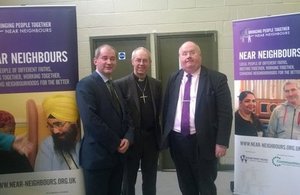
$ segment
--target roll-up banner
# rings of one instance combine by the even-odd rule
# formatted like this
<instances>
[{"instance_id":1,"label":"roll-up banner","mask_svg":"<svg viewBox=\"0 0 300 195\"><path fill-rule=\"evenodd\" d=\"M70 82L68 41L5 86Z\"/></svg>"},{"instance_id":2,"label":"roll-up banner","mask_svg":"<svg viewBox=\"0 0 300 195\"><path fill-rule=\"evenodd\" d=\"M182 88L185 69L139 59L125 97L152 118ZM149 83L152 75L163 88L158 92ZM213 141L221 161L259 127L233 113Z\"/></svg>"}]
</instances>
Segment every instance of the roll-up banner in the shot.
<instances>
[{"instance_id":1,"label":"roll-up banner","mask_svg":"<svg viewBox=\"0 0 300 195\"><path fill-rule=\"evenodd\" d=\"M237 113L235 115L235 132L241 133L235 137L234 194L243 195L292 195L300 193L300 186L297 181L298 181L300 170L300 97L299 81L300 77L300 13L289 14L233 21L234 61L234 80L235 88L234 92L235 106L236 111L242 106L247 109L252 111L259 121L254 125L252 119L249 122ZM249 102L241 102L240 93L244 91L249 91L255 95L255 101L254 105L251 109ZM253 127L262 130L256 136L247 136L249 130Z\"/></svg>"},{"instance_id":2,"label":"roll-up banner","mask_svg":"<svg viewBox=\"0 0 300 195\"><path fill-rule=\"evenodd\" d=\"M15 195L22 194L61 194L80 195L84 194L82 174L78 161L78 155L80 143L81 133L75 98L75 88L78 81L78 62L77 39L76 6L22 6L20 7L0 7L0 131L12 134L17 137L26 138L32 143L32 151L26 156L13 149L9 151L0 151L0 194Z\"/></svg>"}]
</instances>

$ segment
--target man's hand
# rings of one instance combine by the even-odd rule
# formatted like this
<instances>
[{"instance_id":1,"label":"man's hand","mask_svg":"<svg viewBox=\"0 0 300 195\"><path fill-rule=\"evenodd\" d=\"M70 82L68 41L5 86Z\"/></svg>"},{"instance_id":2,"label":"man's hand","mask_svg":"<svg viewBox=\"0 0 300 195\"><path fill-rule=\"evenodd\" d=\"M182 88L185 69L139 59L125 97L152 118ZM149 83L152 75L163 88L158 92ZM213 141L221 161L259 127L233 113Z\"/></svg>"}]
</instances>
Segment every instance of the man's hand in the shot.
<instances>
[{"instance_id":1,"label":"man's hand","mask_svg":"<svg viewBox=\"0 0 300 195\"><path fill-rule=\"evenodd\" d=\"M127 150L129 147L129 141L126 139L122 139L120 144L118 148L118 152L124 154Z\"/></svg>"},{"instance_id":2,"label":"man's hand","mask_svg":"<svg viewBox=\"0 0 300 195\"><path fill-rule=\"evenodd\" d=\"M28 157L29 153L33 150L33 145L27 138L27 136L16 136L14 141L12 145L12 148L22 155L24 155Z\"/></svg>"},{"instance_id":3,"label":"man's hand","mask_svg":"<svg viewBox=\"0 0 300 195\"><path fill-rule=\"evenodd\" d=\"M225 146L220 145L216 144L215 152L215 156L218 158L220 158L226 155L226 153L227 147Z\"/></svg>"}]
</instances>

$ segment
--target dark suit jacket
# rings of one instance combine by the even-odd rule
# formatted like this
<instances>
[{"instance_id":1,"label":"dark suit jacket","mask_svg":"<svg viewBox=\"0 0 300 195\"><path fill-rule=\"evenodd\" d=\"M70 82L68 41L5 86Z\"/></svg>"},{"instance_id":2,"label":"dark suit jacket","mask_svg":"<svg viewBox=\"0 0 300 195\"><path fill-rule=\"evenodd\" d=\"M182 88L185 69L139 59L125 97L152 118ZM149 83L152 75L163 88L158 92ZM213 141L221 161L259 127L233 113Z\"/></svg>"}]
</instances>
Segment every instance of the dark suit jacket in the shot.
<instances>
[{"instance_id":1,"label":"dark suit jacket","mask_svg":"<svg viewBox=\"0 0 300 195\"><path fill-rule=\"evenodd\" d=\"M119 86L124 98L126 101L130 115L133 121L135 135L141 129L140 125L141 119L140 105L137 91L136 86L136 82L133 73L132 73L116 81L115 83ZM148 81L151 92L151 97L153 105L153 108L155 120L155 133L157 145L158 149L159 149L161 141L161 136L160 115L161 107L162 95L161 82L153 78L148 76ZM137 138L137 136L134 137Z\"/></svg>"},{"instance_id":2,"label":"dark suit jacket","mask_svg":"<svg viewBox=\"0 0 300 195\"><path fill-rule=\"evenodd\" d=\"M105 83L101 77L97 72L93 72L91 75L84 78L77 84L76 91L76 96L80 114L83 124L84 134L81 145L79 160L82 167L86 169L100 169L112 167L116 164L123 155L117 152L121 139L125 137L131 142L133 141L133 129L131 129L127 119L128 114L125 105L125 103L120 92L116 86L115 88L119 98L122 112L121 116L116 110L113 105L110 93Z\"/></svg>"},{"instance_id":3,"label":"dark suit jacket","mask_svg":"<svg viewBox=\"0 0 300 195\"><path fill-rule=\"evenodd\" d=\"M227 82L227 78L225 74L210 70L203 66L202 65L201 69L197 95L195 117L195 122L197 141L199 153L199 157L210 160L215 158L215 145L217 144L225 146L228 146L231 132L231 128L233 115L230 91ZM180 86L184 71L180 70L170 76L166 89L163 112L163 139L162 148L168 148L168 135L173 128Z\"/></svg>"}]
</instances>

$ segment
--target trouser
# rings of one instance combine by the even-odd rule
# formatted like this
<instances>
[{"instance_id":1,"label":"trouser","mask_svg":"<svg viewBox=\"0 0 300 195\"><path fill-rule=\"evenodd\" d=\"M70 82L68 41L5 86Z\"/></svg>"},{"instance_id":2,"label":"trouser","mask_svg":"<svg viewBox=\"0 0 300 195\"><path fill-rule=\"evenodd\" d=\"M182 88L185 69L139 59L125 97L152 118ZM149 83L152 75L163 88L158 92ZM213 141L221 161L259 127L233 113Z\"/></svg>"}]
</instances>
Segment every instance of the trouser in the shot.
<instances>
[{"instance_id":1,"label":"trouser","mask_svg":"<svg viewBox=\"0 0 300 195\"><path fill-rule=\"evenodd\" d=\"M142 187L143 195L155 195L156 193L157 166L159 153L156 142L155 137L153 133L149 134L143 134L141 139L134 143L134 145L130 146L126 159L124 170L124 174L122 188L122 195L135 195L135 187L138 171L141 167L142 181Z\"/></svg>"},{"instance_id":2,"label":"trouser","mask_svg":"<svg viewBox=\"0 0 300 195\"><path fill-rule=\"evenodd\" d=\"M120 195L121 191L122 180L123 172L123 165L124 164L120 163L118 165L113 167L114 168L100 169L94 169L90 170L86 169L83 169L83 171L85 186L86 195Z\"/></svg>"},{"instance_id":3,"label":"trouser","mask_svg":"<svg viewBox=\"0 0 300 195\"><path fill-rule=\"evenodd\" d=\"M170 139L170 152L176 168L178 181L180 189L183 195L216 195L217 191L214 182L217 176L217 159L211 160L206 160L199 157L199 152L197 144L197 139L196 135L183 136L182 134L172 131L171 131L169 139Z\"/></svg>"}]
</instances>

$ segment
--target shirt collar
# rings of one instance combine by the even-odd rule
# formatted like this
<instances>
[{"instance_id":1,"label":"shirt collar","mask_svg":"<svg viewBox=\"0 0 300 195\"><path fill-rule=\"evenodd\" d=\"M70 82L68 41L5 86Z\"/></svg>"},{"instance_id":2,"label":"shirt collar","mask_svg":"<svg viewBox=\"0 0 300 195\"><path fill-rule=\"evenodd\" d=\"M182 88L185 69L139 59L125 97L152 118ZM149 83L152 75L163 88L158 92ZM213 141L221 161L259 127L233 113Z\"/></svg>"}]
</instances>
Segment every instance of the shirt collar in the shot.
<instances>
[{"instance_id":1,"label":"shirt collar","mask_svg":"<svg viewBox=\"0 0 300 195\"><path fill-rule=\"evenodd\" d=\"M193 78L194 78L199 75L200 75L201 68L201 66L198 70L191 74ZM186 77L186 75L190 74L184 71L184 77Z\"/></svg>"},{"instance_id":2,"label":"shirt collar","mask_svg":"<svg viewBox=\"0 0 300 195\"><path fill-rule=\"evenodd\" d=\"M106 82L111 79L109 78L108 78L96 69L95 71L100 75L104 82Z\"/></svg>"}]
</instances>

